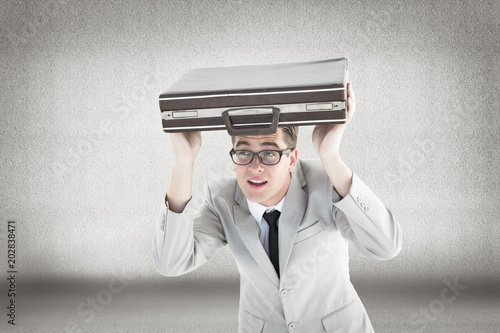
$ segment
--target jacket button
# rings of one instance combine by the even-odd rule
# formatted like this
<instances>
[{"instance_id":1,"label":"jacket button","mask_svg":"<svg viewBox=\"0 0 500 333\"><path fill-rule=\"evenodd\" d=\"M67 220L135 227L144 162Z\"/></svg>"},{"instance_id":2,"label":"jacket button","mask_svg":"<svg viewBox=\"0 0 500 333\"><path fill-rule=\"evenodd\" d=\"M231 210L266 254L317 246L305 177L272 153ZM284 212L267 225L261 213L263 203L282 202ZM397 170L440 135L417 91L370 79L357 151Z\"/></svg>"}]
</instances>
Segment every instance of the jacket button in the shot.
<instances>
[{"instance_id":1,"label":"jacket button","mask_svg":"<svg viewBox=\"0 0 500 333\"><path fill-rule=\"evenodd\" d=\"M282 289L280 293L280 295L284 297L285 296L287 296L288 292L288 290Z\"/></svg>"},{"instance_id":2,"label":"jacket button","mask_svg":"<svg viewBox=\"0 0 500 333\"><path fill-rule=\"evenodd\" d=\"M288 329L290 330L294 330L296 326L297 325L293 322L292 322L288 324Z\"/></svg>"}]
</instances>

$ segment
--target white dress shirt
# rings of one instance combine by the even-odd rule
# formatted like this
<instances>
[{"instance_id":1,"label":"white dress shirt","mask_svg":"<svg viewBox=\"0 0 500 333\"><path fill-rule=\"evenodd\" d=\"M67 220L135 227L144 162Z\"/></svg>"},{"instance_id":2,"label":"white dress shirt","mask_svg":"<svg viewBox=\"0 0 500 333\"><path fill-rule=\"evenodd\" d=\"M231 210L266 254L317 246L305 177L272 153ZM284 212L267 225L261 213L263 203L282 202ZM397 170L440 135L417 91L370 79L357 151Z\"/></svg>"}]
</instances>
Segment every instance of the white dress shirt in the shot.
<instances>
[{"instance_id":1,"label":"white dress shirt","mask_svg":"<svg viewBox=\"0 0 500 333\"><path fill-rule=\"evenodd\" d=\"M247 198L248 207L251 214L254 218L260 229L259 238L266 252L269 257L269 227L268 223L264 220L263 215L264 213L269 212L275 210L282 212L282 210L286 196L277 204L278 205L267 207L260 204L250 201ZM277 226L279 226L279 219L277 222Z\"/></svg>"}]
</instances>

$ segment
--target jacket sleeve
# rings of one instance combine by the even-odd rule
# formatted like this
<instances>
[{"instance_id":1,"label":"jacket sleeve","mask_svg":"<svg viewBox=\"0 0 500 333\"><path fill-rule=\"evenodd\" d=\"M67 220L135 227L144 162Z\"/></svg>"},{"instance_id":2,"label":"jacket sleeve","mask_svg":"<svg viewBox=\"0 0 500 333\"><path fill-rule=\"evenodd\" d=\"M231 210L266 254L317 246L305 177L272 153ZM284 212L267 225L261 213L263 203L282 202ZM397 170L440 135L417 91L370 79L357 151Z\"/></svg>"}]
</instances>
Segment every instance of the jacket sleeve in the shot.
<instances>
[{"instance_id":1,"label":"jacket sleeve","mask_svg":"<svg viewBox=\"0 0 500 333\"><path fill-rule=\"evenodd\" d=\"M339 200L341 198L333 190L333 213L337 226L340 230L344 238L348 239L354 243L357 251L361 255L374 258L380 260L387 260L393 258L401 251L402 242L401 227L392 214L363 181L354 174L353 175L352 183L347 196L336 202L335 201L335 194Z\"/></svg>"},{"instance_id":2,"label":"jacket sleeve","mask_svg":"<svg viewBox=\"0 0 500 333\"><path fill-rule=\"evenodd\" d=\"M221 223L210 202L210 196L206 195L207 199L200 208L195 209L193 201L191 199L181 214L170 211L166 202L162 204L159 217L154 228L153 251L153 260L158 271L162 274L168 276L178 276L190 272L203 264L213 256L217 250L221 248L227 244ZM209 193L208 186L204 189Z\"/></svg>"}]
</instances>

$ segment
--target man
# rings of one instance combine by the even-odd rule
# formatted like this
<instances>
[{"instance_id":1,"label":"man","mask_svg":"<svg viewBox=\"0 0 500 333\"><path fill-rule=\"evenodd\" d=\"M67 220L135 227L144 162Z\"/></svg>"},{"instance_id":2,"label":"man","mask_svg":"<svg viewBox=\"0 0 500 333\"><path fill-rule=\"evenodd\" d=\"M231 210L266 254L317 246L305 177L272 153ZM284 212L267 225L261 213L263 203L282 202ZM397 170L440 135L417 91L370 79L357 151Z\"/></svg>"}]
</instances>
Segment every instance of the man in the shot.
<instances>
[{"instance_id":1,"label":"man","mask_svg":"<svg viewBox=\"0 0 500 333\"><path fill-rule=\"evenodd\" d=\"M373 193L345 164L339 154L340 143L346 126L353 116L355 109L353 88L348 84L348 120L343 124L317 125L314 130L312 140L321 161L299 160L296 145L296 128L279 128L275 134L267 135L234 137L231 153L236 176L210 181L206 186L206 202L198 209L190 202L194 162L201 145L201 133L170 134L175 156L170 183L154 239L154 261L160 273L169 276L177 276L193 270L211 258L216 251L227 244L231 249L240 273L239 332L374 332L365 309L349 279L347 240L353 241L359 254L381 260L392 259L401 250L401 231L391 213Z\"/></svg>"}]
</instances>

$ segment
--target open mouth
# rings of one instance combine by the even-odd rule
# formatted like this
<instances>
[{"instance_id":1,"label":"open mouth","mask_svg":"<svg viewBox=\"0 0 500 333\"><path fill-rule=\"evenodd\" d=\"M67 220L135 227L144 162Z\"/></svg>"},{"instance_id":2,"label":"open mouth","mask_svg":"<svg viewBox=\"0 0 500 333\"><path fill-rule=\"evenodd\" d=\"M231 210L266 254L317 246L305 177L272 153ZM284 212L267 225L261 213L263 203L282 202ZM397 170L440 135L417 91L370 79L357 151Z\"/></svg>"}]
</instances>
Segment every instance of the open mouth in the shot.
<instances>
[{"instance_id":1,"label":"open mouth","mask_svg":"<svg viewBox=\"0 0 500 333\"><path fill-rule=\"evenodd\" d=\"M263 187L267 184L267 181L260 179L251 179L247 180L247 182L253 190L254 189L259 189Z\"/></svg>"}]
</instances>

